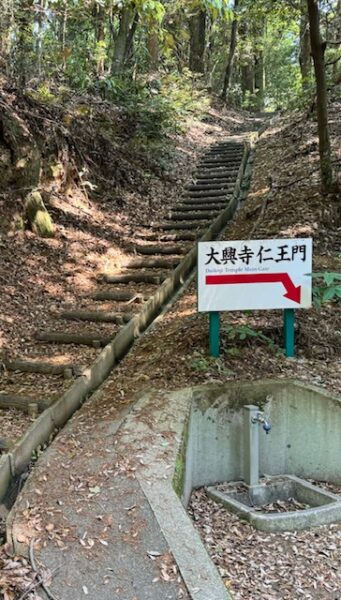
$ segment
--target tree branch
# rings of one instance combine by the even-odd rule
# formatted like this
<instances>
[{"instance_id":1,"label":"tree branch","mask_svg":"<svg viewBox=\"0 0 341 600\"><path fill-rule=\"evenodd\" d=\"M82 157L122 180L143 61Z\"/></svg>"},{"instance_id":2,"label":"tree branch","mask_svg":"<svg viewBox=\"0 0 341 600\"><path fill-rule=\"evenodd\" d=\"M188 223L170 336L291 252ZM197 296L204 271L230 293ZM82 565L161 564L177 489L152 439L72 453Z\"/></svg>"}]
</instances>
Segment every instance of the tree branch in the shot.
<instances>
[{"instance_id":1,"label":"tree branch","mask_svg":"<svg viewBox=\"0 0 341 600\"><path fill-rule=\"evenodd\" d=\"M326 67L329 66L336 64L341 58L341 55L337 57L333 60L329 61L325 64Z\"/></svg>"}]
</instances>

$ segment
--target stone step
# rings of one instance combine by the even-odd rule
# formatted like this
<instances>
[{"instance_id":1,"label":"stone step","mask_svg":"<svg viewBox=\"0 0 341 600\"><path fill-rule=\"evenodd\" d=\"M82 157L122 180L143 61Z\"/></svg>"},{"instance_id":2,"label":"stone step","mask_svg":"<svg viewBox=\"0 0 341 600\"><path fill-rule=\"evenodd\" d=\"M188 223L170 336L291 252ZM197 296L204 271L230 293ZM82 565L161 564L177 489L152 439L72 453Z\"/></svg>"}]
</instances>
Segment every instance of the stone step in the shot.
<instances>
[{"instance_id":1,"label":"stone step","mask_svg":"<svg viewBox=\"0 0 341 600\"><path fill-rule=\"evenodd\" d=\"M160 285L166 278L166 274L155 274L155 272L145 272L141 271L133 272L115 275L104 275L103 279L107 283L113 284L117 284L136 283L143 283Z\"/></svg>"},{"instance_id":2,"label":"stone step","mask_svg":"<svg viewBox=\"0 0 341 600\"><path fill-rule=\"evenodd\" d=\"M64 344L87 345L97 348L103 347L109 343L114 335L110 336L101 336L95 333L90 332L78 333L48 331L47 331L40 331L35 334L35 339L38 341L51 343Z\"/></svg>"},{"instance_id":3,"label":"stone step","mask_svg":"<svg viewBox=\"0 0 341 600\"><path fill-rule=\"evenodd\" d=\"M132 314L125 313L121 313L105 311L99 311L71 310L69 311L63 311L59 313L59 317L65 319L70 320L74 320L94 322L109 322L121 325L130 321L133 316Z\"/></svg>"},{"instance_id":4,"label":"stone step","mask_svg":"<svg viewBox=\"0 0 341 600\"><path fill-rule=\"evenodd\" d=\"M83 368L79 365L64 361L63 360L55 364L44 360L30 359L16 359L12 360L0 359L1 362L7 370L32 373L52 375L63 375L65 379L69 379L75 376L79 376L82 372Z\"/></svg>"}]
</instances>

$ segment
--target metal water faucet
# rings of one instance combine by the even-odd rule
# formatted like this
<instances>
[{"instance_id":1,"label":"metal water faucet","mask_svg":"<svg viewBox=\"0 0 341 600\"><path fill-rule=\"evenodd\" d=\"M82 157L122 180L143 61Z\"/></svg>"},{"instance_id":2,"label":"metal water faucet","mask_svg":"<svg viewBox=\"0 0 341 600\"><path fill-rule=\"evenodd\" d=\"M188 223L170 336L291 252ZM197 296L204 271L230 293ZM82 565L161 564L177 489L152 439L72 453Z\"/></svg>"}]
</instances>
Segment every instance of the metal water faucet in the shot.
<instances>
[{"instance_id":1,"label":"metal water faucet","mask_svg":"<svg viewBox=\"0 0 341 600\"><path fill-rule=\"evenodd\" d=\"M251 419L252 423L258 423L262 424L263 429L267 435L268 434L269 434L272 428L272 426L270 422L263 412L260 411Z\"/></svg>"}]
</instances>

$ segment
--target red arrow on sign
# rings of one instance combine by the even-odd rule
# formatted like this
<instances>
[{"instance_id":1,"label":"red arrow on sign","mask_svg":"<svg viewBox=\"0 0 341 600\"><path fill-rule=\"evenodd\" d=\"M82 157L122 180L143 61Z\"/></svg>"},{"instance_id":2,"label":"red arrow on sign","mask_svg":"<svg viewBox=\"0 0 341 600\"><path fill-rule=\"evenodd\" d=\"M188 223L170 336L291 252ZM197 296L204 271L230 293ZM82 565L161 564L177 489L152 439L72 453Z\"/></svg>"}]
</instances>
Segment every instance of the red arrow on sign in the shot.
<instances>
[{"instance_id":1,"label":"red arrow on sign","mask_svg":"<svg viewBox=\"0 0 341 600\"><path fill-rule=\"evenodd\" d=\"M301 300L301 286L296 287L288 273L261 273L257 274L207 275L205 281L207 285L223 285L238 284L261 283L282 283L286 291L284 295L288 299L300 304Z\"/></svg>"}]
</instances>

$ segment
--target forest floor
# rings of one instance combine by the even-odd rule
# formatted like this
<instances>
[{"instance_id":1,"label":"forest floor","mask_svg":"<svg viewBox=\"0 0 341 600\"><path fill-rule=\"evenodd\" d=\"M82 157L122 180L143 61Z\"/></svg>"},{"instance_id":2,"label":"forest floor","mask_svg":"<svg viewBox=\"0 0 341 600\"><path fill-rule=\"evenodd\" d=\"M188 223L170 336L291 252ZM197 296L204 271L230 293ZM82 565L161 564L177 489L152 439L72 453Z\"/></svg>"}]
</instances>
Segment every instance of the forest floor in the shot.
<instances>
[{"instance_id":1,"label":"forest floor","mask_svg":"<svg viewBox=\"0 0 341 600\"><path fill-rule=\"evenodd\" d=\"M219 359L210 358L208 350L208 315L196 313L196 286L194 280L167 312L160 317L132 349L94 397L81 409L83 426L117 417L117 412L132 404L146 388L175 389L188 385L268 378L295 378L321 387L333 393L339 393L341 378L341 305L334 300L319 308L297 311L297 351L295 359L286 359L282 351L281 312L225 313L222 319L222 353ZM109 264L119 265L126 255L121 240L133 240L135 228L144 224L145 214L159 216L175 201L200 152L212 142L251 126L249 116L231 111L220 113L214 109L205 123L193 121L184 137L180 137L165 174L160 177L151 176L144 190L121 192L114 200L107 198L104 203L94 203L81 194L76 202L56 196L55 205L62 204L56 239L39 241L32 233L8 233L9 220L2 222L1 253L4 282L1 308L3 319L2 343L6 353L31 352L30 336L36 324L49 319L56 303L73 302L75 297L94 286L94 276ZM312 237L314 242L314 271L341 272L341 217L337 197L320 195L316 126L311 118L299 114L275 119L256 145L252 181L249 197L223 235L225 240L282 237ZM316 578L305 584L304 571L310 560L309 554L301 563L301 579L288 592L291 598L337 598L333 584L328 588L329 559L322 540L316 547ZM260 574L259 596L253 596L253 583L240 568L231 589L242 589L240 598L266 597L280 599L285 597L280 580L272 590L265 576L271 551L255 561ZM337 119L341 106L334 103L330 110L331 134L336 168L340 164L341 126ZM4 380L18 390L20 383L13 374L4 373ZM333 529L330 553L340 534L338 527ZM21 385L31 388L27 377ZM94 350L90 350L86 360L91 360ZM241 546L247 541L242 538L237 540ZM289 541L294 554L296 545ZM13 256L18 257L13 270ZM65 384L61 379L59 392Z\"/></svg>"}]
</instances>

